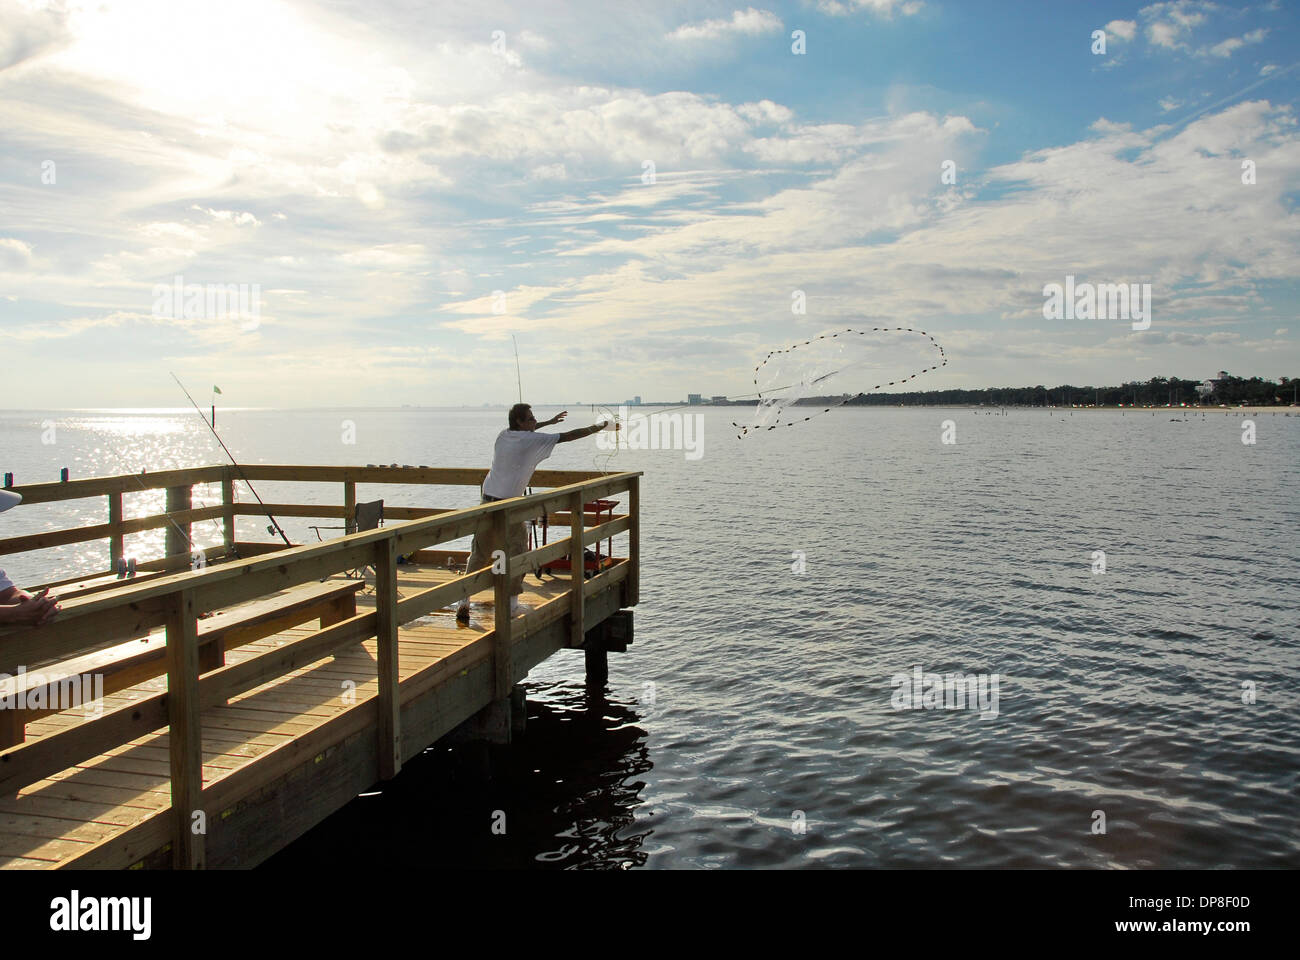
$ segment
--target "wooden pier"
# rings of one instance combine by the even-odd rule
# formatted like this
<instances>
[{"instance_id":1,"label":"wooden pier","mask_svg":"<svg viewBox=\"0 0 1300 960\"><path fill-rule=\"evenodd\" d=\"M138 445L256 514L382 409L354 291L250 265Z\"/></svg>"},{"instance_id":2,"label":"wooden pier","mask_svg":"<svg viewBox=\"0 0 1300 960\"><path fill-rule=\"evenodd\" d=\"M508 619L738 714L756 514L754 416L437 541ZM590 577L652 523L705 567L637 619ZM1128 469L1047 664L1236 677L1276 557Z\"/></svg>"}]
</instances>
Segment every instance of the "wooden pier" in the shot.
<instances>
[{"instance_id":1,"label":"wooden pier","mask_svg":"<svg viewBox=\"0 0 1300 960\"><path fill-rule=\"evenodd\" d=\"M564 648L582 648L589 677L602 681L607 650L626 650L639 588L639 473L536 472L538 494L461 509L384 506L384 526L299 546L236 540L236 516L266 516L261 507L234 499L241 475L264 488L273 481L342 484L342 504L268 504L273 516L334 518L352 526L358 483L478 487L486 469L258 465L204 468L13 487L25 500L12 514L60 500L107 497L107 524L0 539L0 556L91 540L107 540L108 569L56 586L64 611L46 627L0 630L0 840L0 866L11 868L247 867L260 863L429 746L452 734L507 742L523 723L521 682L532 668ZM565 536L489 567L461 573L467 553L438 547L473 533L543 516ZM612 538L624 549L590 577L527 578L522 599L533 610L510 617L508 576L564 558L582 571L584 549ZM119 578L115 572L129 534L165 527L169 530L166 556L138 564L136 577ZM124 520L123 495L165 489L167 513ZM203 551L201 569L192 569L192 524L213 519L222 523L223 546ZM194 484L221 484L222 504L194 509L191 494ZM467 596L475 600L471 625L459 628L449 605ZM621 512L596 519L595 500L620 500ZM94 690L94 677L103 695L68 706L67 694Z\"/></svg>"}]
</instances>

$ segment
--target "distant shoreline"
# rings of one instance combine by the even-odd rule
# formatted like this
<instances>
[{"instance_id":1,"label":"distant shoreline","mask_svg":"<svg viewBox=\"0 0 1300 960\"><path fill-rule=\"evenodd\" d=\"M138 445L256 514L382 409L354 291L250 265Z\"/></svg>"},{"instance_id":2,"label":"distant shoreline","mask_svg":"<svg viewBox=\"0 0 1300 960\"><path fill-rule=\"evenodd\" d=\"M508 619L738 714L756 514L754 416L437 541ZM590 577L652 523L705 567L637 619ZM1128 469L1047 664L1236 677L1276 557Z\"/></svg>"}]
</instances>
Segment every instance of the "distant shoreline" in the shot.
<instances>
[{"instance_id":1,"label":"distant shoreline","mask_svg":"<svg viewBox=\"0 0 1300 960\"><path fill-rule=\"evenodd\" d=\"M1157 413L1162 412L1194 414L1199 413L1218 413L1227 414L1240 413L1293 412L1300 417L1300 406L1292 405L1213 407L1126 406L1081 406L1077 407L1055 406L1010 406L955 404L925 404L889 405L875 404L870 406L860 405L852 409L939 409L970 410L978 412L1020 411L1121 412L1148 412Z\"/></svg>"}]
</instances>

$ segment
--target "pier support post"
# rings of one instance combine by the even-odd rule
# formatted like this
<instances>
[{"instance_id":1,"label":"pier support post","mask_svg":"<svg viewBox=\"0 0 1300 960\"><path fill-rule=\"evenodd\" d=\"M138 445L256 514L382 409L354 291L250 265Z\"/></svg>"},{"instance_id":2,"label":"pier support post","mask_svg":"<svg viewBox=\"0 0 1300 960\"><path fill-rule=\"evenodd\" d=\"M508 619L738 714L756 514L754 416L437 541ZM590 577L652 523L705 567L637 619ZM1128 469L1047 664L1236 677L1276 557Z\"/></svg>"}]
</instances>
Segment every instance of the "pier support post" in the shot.
<instances>
[{"instance_id":1,"label":"pier support post","mask_svg":"<svg viewBox=\"0 0 1300 960\"><path fill-rule=\"evenodd\" d=\"M179 869L203 869L205 865L204 835L206 831L206 811L202 811L202 754L198 687L197 620L192 591L186 590L166 597L166 652L168 668L167 707L172 814L174 818L173 842L173 866ZM194 827L199 821L205 825L202 831ZM195 818L195 812L203 812L204 818Z\"/></svg>"},{"instance_id":2,"label":"pier support post","mask_svg":"<svg viewBox=\"0 0 1300 960\"><path fill-rule=\"evenodd\" d=\"M511 555L506 511L500 509L491 518L496 542L505 555L504 570L494 577L494 630L493 649L494 695L497 701L508 700L513 683L511 658L512 654L512 638L511 595L510 591L511 575L516 561Z\"/></svg>"},{"instance_id":3,"label":"pier support post","mask_svg":"<svg viewBox=\"0 0 1300 960\"><path fill-rule=\"evenodd\" d=\"M116 491L109 494L110 557L109 564L109 570L117 571L119 560L125 557L123 525L123 514L122 491Z\"/></svg>"},{"instance_id":4,"label":"pier support post","mask_svg":"<svg viewBox=\"0 0 1300 960\"><path fill-rule=\"evenodd\" d=\"M522 686L514 685L506 697L492 701L446 736L446 742L451 745L462 745L478 741L492 744L509 745L514 737L523 735L526 725L526 695Z\"/></svg>"},{"instance_id":5,"label":"pier support post","mask_svg":"<svg viewBox=\"0 0 1300 960\"><path fill-rule=\"evenodd\" d=\"M166 556L169 560L183 553L187 559L191 553L192 532L191 522L187 517L183 522L173 519L173 524L166 529ZM190 510L192 506L192 487L188 485L166 488L166 513L171 514ZM183 565L189 567L189 561Z\"/></svg>"},{"instance_id":6,"label":"pier support post","mask_svg":"<svg viewBox=\"0 0 1300 960\"><path fill-rule=\"evenodd\" d=\"M378 651L378 771L382 780L392 779L401 770L401 725L400 714L396 554L395 539L388 537L376 544L374 558L377 626L376 635Z\"/></svg>"},{"instance_id":7,"label":"pier support post","mask_svg":"<svg viewBox=\"0 0 1300 960\"><path fill-rule=\"evenodd\" d=\"M510 744L512 735L511 696L493 701L475 716L474 721L477 738L495 744Z\"/></svg>"},{"instance_id":8,"label":"pier support post","mask_svg":"<svg viewBox=\"0 0 1300 960\"><path fill-rule=\"evenodd\" d=\"M526 695L524 688L520 685L516 685L512 688L510 700L511 733L512 737L522 736L525 732L527 716Z\"/></svg>"},{"instance_id":9,"label":"pier support post","mask_svg":"<svg viewBox=\"0 0 1300 960\"><path fill-rule=\"evenodd\" d=\"M627 605L634 606L639 602L640 564L640 502L639 477L632 477L629 481L628 491L629 499L629 520L628 543L630 568L626 582Z\"/></svg>"},{"instance_id":10,"label":"pier support post","mask_svg":"<svg viewBox=\"0 0 1300 960\"><path fill-rule=\"evenodd\" d=\"M608 679L608 651L625 652L633 639L633 627L632 610L617 610L586 633L583 644L587 683L604 685Z\"/></svg>"},{"instance_id":11,"label":"pier support post","mask_svg":"<svg viewBox=\"0 0 1300 960\"><path fill-rule=\"evenodd\" d=\"M233 477L232 468L226 467L223 471L221 483L222 489L223 515L222 522L224 555L227 560L233 557L236 529Z\"/></svg>"},{"instance_id":12,"label":"pier support post","mask_svg":"<svg viewBox=\"0 0 1300 960\"><path fill-rule=\"evenodd\" d=\"M344 481L344 504L345 534L349 535L356 532L355 516L356 510L356 483L352 481Z\"/></svg>"},{"instance_id":13,"label":"pier support post","mask_svg":"<svg viewBox=\"0 0 1300 960\"><path fill-rule=\"evenodd\" d=\"M584 649L586 680L587 684L604 684L608 678L608 661L606 649L593 649L589 647Z\"/></svg>"},{"instance_id":14,"label":"pier support post","mask_svg":"<svg viewBox=\"0 0 1300 960\"><path fill-rule=\"evenodd\" d=\"M584 494L580 491L572 494L569 503L571 534L569 551L571 588L570 599L570 632L569 647L579 647L583 645L585 630L584 626L585 604L585 557L583 541L585 514Z\"/></svg>"}]
</instances>

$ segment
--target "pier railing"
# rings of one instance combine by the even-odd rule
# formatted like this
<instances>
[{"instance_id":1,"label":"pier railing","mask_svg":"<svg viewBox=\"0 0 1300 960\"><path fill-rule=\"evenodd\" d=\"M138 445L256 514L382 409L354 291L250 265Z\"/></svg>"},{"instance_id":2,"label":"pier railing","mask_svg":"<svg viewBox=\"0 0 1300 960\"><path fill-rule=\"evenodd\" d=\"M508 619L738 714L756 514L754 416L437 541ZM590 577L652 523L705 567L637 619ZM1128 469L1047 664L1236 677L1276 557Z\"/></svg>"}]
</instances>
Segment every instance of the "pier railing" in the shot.
<instances>
[{"instance_id":1,"label":"pier railing","mask_svg":"<svg viewBox=\"0 0 1300 960\"><path fill-rule=\"evenodd\" d=\"M254 465L222 465L7 487L23 496L23 506L105 497L105 522L89 526L50 530L0 539L0 557L82 543L107 541L107 566L39 585L55 587L115 573L128 554L125 537L159 528L167 532L163 555L140 560L138 570L149 572L191 567L193 525L209 521L219 521L223 542L221 548L205 550L205 561L283 547L282 543L238 543L235 538L237 517L280 517L340 519L351 533L358 484L390 484L440 487L481 486L487 469L380 466ZM343 497L337 504L260 503L235 500L240 480L337 484ZM591 471L537 470L533 476L533 487L552 488L605 476ZM165 510L133 518L124 518L124 496L164 492ZM384 520L409 520L447 513L457 508L384 505ZM221 487L220 505L194 507L194 486ZM563 516L550 521L564 527Z\"/></svg>"},{"instance_id":2,"label":"pier railing","mask_svg":"<svg viewBox=\"0 0 1300 960\"><path fill-rule=\"evenodd\" d=\"M72 596L51 624L0 631L0 673L16 674L19 666L63 660L106 649L159 627L165 628L167 690L0 753L0 796L7 796L39 780L166 727L169 737L174 863L186 867L203 866L203 836L190 830L192 812L222 808L222 782L203 790L200 712L362 640L377 639L379 776L392 778L401 767L401 703L425 691L419 677L413 677L398 691L398 626L489 588L496 592L492 651L495 699L507 698L514 683L510 650L518 637L567 617L570 647L584 643L584 600L621 582L624 606L637 603L639 591L639 472L598 475L538 471L533 482L558 485L533 495L466 508L424 512L435 514L333 539L142 580L121 580L112 589ZM200 674L197 623L201 615L364 566L374 567L375 608L250 658ZM505 546L507 525L540 516L545 510L551 524L569 527L569 536L410 595L397 597L398 557L421 559L421 551L494 527L495 541ZM244 466L248 479L342 482L344 506L268 504L272 514L301 516L348 516L357 483L480 483L486 471L302 466ZM233 479L224 466L148 475L148 483L168 490L169 514L148 519L155 527L220 515L226 518L227 545L233 545L233 515L264 512L225 500L220 508L195 511L185 503L189 484L220 482L228 493ZM521 618L510 618L509 577L563 557L569 557L572 581L566 595ZM109 537L119 537L136 522L120 520L120 494L138 488L130 475L16 488L29 504L61 499L49 487L69 495L110 497ZM585 546L626 533L627 553L590 579L583 579ZM584 504L618 494L627 495L627 511L588 528ZM67 530L0 541L0 552L78 541ZM75 530L84 539L103 538L104 527ZM385 508L386 521L405 508Z\"/></svg>"}]
</instances>

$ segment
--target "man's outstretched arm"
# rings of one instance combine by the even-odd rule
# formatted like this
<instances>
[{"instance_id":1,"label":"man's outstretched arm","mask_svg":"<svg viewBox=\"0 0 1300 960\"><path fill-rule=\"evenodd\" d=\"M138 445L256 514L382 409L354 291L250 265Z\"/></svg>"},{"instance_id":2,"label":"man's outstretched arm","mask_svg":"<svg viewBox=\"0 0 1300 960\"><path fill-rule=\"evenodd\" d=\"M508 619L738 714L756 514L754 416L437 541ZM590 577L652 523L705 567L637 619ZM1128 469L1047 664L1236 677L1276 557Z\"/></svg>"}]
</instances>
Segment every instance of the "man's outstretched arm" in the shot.
<instances>
[{"instance_id":1,"label":"man's outstretched arm","mask_svg":"<svg viewBox=\"0 0 1300 960\"><path fill-rule=\"evenodd\" d=\"M557 442L568 442L584 438L592 435L610 426L609 422L594 424L592 426L569 431L559 434ZM616 423L612 425L616 431L620 429L620 425Z\"/></svg>"}]
</instances>

